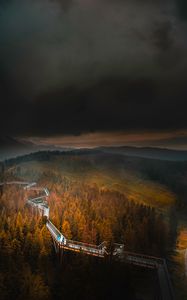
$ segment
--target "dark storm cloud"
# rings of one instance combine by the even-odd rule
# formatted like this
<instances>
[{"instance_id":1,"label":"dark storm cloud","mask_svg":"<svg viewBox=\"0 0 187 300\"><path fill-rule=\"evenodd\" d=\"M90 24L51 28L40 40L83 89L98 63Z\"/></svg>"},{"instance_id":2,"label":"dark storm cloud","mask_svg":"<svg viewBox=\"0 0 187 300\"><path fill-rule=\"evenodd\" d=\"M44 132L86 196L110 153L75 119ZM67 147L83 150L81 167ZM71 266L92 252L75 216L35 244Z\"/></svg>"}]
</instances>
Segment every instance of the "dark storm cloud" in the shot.
<instances>
[{"instance_id":1,"label":"dark storm cloud","mask_svg":"<svg viewBox=\"0 0 187 300\"><path fill-rule=\"evenodd\" d=\"M183 20L187 20L187 4L186 0L176 0L177 7L179 15Z\"/></svg>"},{"instance_id":2,"label":"dark storm cloud","mask_svg":"<svg viewBox=\"0 0 187 300\"><path fill-rule=\"evenodd\" d=\"M20 113L15 117L11 116L15 121L14 130L32 135L69 134L78 134L86 132L124 130L130 130L149 129L155 130L183 128L186 127L186 112L184 108L186 99L184 92L184 88L182 85L171 88L170 83L166 87L159 86L153 82L142 80L132 81L121 79L110 79L93 85L86 88L79 88L71 87L44 94L34 102L28 103L21 111L21 102L20 105ZM24 115L25 110L29 113Z\"/></svg>"},{"instance_id":3,"label":"dark storm cloud","mask_svg":"<svg viewBox=\"0 0 187 300\"><path fill-rule=\"evenodd\" d=\"M11 134L36 134L79 133L87 131L142 128L178 128L187 126L185 118L185 107L186 94L185 81L187 70L187 60L186 53L187 49L185 17L180 12L182 6L185 12L185 4L181 1L167 0L163 1L113 0L75 0L69 1L55 0L51 1L17 0L1 2L0 15L0 78L1 116L0 122L2 133Z\"/></svg>"}]
</instances>

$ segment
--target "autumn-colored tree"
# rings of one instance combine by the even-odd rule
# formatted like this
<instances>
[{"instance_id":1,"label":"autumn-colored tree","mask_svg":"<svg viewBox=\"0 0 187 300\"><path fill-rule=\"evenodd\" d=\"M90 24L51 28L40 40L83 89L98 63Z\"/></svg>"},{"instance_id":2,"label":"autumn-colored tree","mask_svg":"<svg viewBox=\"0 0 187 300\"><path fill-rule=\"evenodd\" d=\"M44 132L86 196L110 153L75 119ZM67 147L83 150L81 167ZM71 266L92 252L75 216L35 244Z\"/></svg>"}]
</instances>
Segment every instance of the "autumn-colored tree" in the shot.
<instances>
[{"instance_id":1,"label":"autumn-colored tree","mask_svg":"<svg viewBox=\"0 0 187 300\"><path fill-rule=\"evenodd\" d=\"M67 238L69 239L73 239L72 238L71 228L69 222L66 220L64 220L61 227L63 235Z\"/></svg>"}]
</instances>

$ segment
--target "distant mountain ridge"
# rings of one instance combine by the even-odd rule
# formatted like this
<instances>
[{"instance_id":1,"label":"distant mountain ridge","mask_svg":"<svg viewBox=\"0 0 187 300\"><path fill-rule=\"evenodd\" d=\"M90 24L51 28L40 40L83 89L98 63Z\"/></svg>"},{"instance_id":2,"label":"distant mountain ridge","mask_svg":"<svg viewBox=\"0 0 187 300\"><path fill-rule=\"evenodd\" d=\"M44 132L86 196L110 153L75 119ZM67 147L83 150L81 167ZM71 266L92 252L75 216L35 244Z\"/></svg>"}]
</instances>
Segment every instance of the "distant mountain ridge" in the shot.
<instances>
[{"instance_id":1,"label":"distant mountain ridge","mask_svg":"<svg viewBox=\"0 0 187 300\"><path fill-rule=\"evenodd\" d=\"M99 147L100 150L106 153L117 154L129 156L134 156L144 158L156 159L172 161L187 161L187 151L183 150L175 150L162 148L146 147L133 147L125 146L122 146L118 147Z\"/></svg>"},{"instance_id":2,"label":"distant mountain ridge","mask_svg":"<svg viewBox=\"0 0 187 300\"><path fill-rule=\"evenodd\" d=\"M9 159L7 158L15 157L19 155L23 155L32 152L33 149L34 151L34 145L31 144L33 143L25 143L20 141L15 138L8 136L1 136L0 139L0 160Z\"/></svg>"},{"instance_id":3,"label":"distant mountain ridge","mask_svg":"<svg viewBox=\"0 0 187 300\"><path fill-rule=\"evenodd\" d=\"M24 144L21 143L21 142L14 138L9 136L1 136L0 139L0 145L1 149L3 148L12 147L17 146L15 147L20 147L24 145Z\"/></svg>"},{"instance_id":4,"label":"distant mountain ridge","mask_svg":"<svg viewBox=\"0 0 187 300\"><path fill-rule=\"evenodd\" d=\"M93 148L83 148L79 149L67 148L59 147L51 145L38 145L26 140L22 140L7 136L3 137L0 137L0 160L3 160L20 156L28 154L39 151L66 151L76 154L80 155L85 153L92 154L99 152L115 155L123 155L133 157L145 158L172 161L187 161L187 151L183 150L174 150L162 148L146 147L117 146L105 147L105 146Z\"/></svg>"},{"instance_id":5,"label":"distant mountain ridge","mask_svg":"<svg viewBox=\"0 0 187 300\"><path fill-rule=\"evenodd\" d=\"M18 157L16 156L21 156L40 151L67 151L71 149L61 147L57 147L52 145L38 145L24 139L18 139L13 137L7 136L0 136L0 161L8 159Z\"/></svg>"}]
</instances>

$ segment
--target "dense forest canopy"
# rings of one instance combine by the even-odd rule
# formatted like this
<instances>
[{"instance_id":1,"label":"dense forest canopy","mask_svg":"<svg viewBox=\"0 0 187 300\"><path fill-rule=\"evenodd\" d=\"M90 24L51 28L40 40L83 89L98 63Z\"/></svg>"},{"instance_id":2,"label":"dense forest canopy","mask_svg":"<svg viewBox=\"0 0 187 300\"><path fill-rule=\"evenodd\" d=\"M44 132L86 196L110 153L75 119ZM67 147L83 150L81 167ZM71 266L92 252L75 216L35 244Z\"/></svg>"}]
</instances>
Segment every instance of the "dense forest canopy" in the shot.
<instances>
[{"instance_id":1,"label":"dense forest canopy","mask_svg":"<svg viewBox=\"0 0 187 300\"><path fill-rule=\"evenodd\" d=\"M115 162L110 160L101 163L100 158L95 165L95 158L85 155L63 155L58 153L54 156L49 153L39 153L37 158L36 154L33 156L7 162L1 174L2 180L9 180L13 179L35 181L41 186L47 187L51 193L48 199L50 210L50 218L58 228L67 238L90 243L98 244L106 240L109 246L114 242L124 243L126 250L157 256L167 256L176 243L176 228L177 224L175 211L173 193L169 194L164 190L166 196L171 195L172 200L168 205L167 212L165 204L164 210L161 202L160 208L136 200L141 198L133 199L126 193L112 185L107 184L108 176L104 185L104 180L92 174L105 173L104 168L108 164L107 171L110 176L110 166ZM12 186L1 187L0 206L0 290L2 299L13 299L16 292L17 299L36 299L61 299L59 294L55 294L55 286L58 285L58 293L66 293L71 288L67 283L67 278L72 279L76 272L78 278L85 275L86 270L94 268L102 273L111 272L106 265L96 259L88 258L84 259L80 256L66 253L63 264L62 276L59 277L59 269L50 235L45 226L45 219L29 207L26 201L30 194L19 187ZM84 299L95 299L98 291L106 292L106 286L94 287L98 284L96 276L91 281L87 278L84 289L90 289L90 297ZM110 268L116 268L115 275L120 270L124 278L133 271L125 267L121 268L117 263ZM127 289L132 300L136 298L131 289L131 285L128 280ZM75 282L72 286L75 290L75 295L79 291L80 295L76 299L81 295L79 283ZM125 181L127 177L123 164L121 170ZM134 171L130 173L133 179L137 180ZM113 284L119 285L119 280ZM127 163L126 171L130 167ZM127 182L129 189L131 182ZM142 182L138 188L143 187ZM68 298L73 299L73 294Z\"/></svg>"}]
</instances>

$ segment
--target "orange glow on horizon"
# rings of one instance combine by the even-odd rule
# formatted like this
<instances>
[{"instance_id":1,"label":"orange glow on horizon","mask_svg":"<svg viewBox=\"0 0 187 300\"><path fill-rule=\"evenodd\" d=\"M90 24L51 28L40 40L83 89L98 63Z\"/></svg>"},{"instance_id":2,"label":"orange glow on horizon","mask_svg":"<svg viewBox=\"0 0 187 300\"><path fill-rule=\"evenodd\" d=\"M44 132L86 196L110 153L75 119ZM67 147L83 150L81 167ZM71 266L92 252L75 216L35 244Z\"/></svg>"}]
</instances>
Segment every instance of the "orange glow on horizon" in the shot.
<instances>
[{"instance_id":1,"label":"orange glow on horizon","mask_svg":"<svg viewBox=\"0 0 187 300\"><path fill-rule=\"evenodd\" d=\"M91 148L103 146L138 146L136 147L143 146L147 146L162 147L162 145L166 148L187 149L187 145L175 145L175 147L168 144L167 147L167 141L171 141L180 138L187 138L187 130L175 130L177 131L151 132L124 132L120 131L116 132L101 132L87 133L83 133L79 135L64 135L44 137L25 137L20 139L26 140L38 145L52 145L58 147L88 148Z\"/></svg>"}]
</instances>

